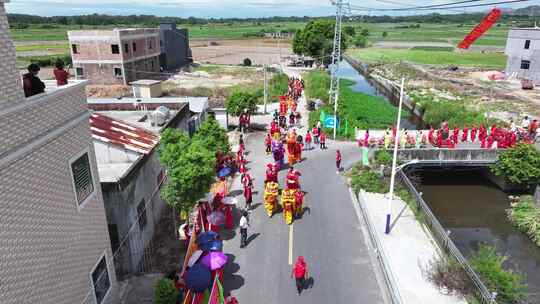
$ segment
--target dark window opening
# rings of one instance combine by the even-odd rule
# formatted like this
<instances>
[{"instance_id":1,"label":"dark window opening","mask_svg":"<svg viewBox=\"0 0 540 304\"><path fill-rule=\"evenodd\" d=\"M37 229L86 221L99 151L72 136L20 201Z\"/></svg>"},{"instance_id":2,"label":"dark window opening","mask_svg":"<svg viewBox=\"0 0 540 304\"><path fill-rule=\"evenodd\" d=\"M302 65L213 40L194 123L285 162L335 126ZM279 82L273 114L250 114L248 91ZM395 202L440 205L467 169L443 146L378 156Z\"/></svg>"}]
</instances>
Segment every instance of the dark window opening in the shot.
<instances>
[{"instance_id":1,"label":"dark window opening","mask_svg":"<svg viewBox=\"0 0 540 304\"><path fill-rule=\"evenodd\" d=\"M153 40L149 40L149 49L153 49Z\"/></svg>"},{"instance_id":2,"label":"dark window opening","mask_svg":"<svg viewBox=\"0 0 540 304\"><path fill-rule=\"evenodd\" d=\"M125 43L127 44L124 44L124 51L125 53L129 53L129 44Z\"/></svg>"},{"instance_id":3,"label":"dark window opening","mask_svg":"<svg viewBox=\"0 0 540 304\"><path fill-rule=\"evenodd\" d=\"M75 72L77 77L81 78L84 77L84 69L81 67L76 67Z\"/></svg>"},{"instance_id":4,"label":"dark window opening","mask_svg":"<svg viewBox=\"0 0 540 304\"><path fill-rule=\"evenodd\" d=\"M94 190L94 186L88 154L86 153L71 164L72 174L78 204L81 205L85 199L89 197Z\"/></svg>"},{"instance_id":5,"label":"dark window opening","mask_svg":"<svg viewBox=\"0 0 540 304\"><path fill-rule=\"evenodd\" d=\"M105 255L100 261L94 270L91 275L95 295L97 303L100 304L102 303L105 297L111 286L111 284L108 272L106 260Z\"/></svg>"},{"instance_id":6,"label":"dark window opening","mask_svg":"<svg viewBox=\"0 0 540 304\"><path fill-rule=\"evenodd\" d=\"M525 42L524 49L529 49L530 47L531 40L526 40Z\"/></svg>"},{"instance_id":7,"label":"dark window opening","mask_svg":"<svg viewBox=\"0 0 540 304\"><path fill-rule=\"evenodd\" d=\"M146 226L147 222L147 218L145 201L144 198L139 204L137 207L138 222L140 230L143 231Z\"/></svg>"},{"instance_id":8,"label":"dark window opening","mask_svg":"<svg viewBox=\"0 0 540 304\"><path fill-rule=\"evenodd\" d=\"M72 44L72 50L73 54L78 54L78 48L76 44Z\"/></svg>"},{"instance_id":9,"label":"dark window opening","mask_svg":"<svg viewBox=\"0 0 540 304\"><path fill-rule=\"evenodd\" d=\"M137 47L136 42L133 42L132 45L133 52L136 52L137 51Z\"/></svg>"},{"instance_id":10,"label":"dark window opening","mask_svg":"<svg viewBox=\"0 0 540 304\"><path fill-rule=\"evenodd\" d=\"M108 225L108 229L111 243L112 251L115 252L118 250L120 243L117 225L113 224L112 225Z\"/></svg>"},{"instance_id":11,"label":"dark window opening","mask_svg":"<svg viewBox=\"0 0 540 304\"><path fill-rule=\"evenodd\" d=\"M530 61L526 60L522 60L521 63L521 69L527 70L530 69Z\"/></svg>"},{"instance_id":12,"label":"dark window opening","mask_svg":"<svg viewBox=\"0 0 540 304\"><path fill-rule=\"evenodd\" d=\"M120 68L114 68L114 75L117 77L122 77L122 69Z\"/></svg>"},{"instance_id":13,"label":"dark window opening","mask_svg":"<svg viewBox=\"0 0 540 304\"><path fill-rule=\"evenodd\" d=\"M112 46L111 44L111 48L112 54L117 54L121 53L119 51L119 46L117 44L113 44Z\"/></svg>"}]
</instances>

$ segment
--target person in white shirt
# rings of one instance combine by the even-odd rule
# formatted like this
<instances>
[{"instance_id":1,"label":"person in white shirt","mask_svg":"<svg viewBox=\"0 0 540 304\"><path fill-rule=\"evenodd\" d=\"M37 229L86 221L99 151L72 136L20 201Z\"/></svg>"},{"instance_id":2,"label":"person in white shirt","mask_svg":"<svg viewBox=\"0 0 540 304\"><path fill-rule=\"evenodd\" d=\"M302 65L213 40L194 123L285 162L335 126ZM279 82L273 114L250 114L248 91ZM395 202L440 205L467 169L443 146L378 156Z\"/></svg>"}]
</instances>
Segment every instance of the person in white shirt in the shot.
<instances>
[{"instance_id":1,"label":"person in white shirt","mask_svg":"<svg viewBox=\"0 0 540 304\"><path fill-rule=\"evenodd\" d=\"M523 120L522 121L521 127L526 130L528 130L530 123L528 116L525 116Z\"/></svg>"},{"instance_id":2,"label":"person in white shirt","mask_svg":"<svg viewBox=\"0 0 540 304\"><path fill-rule=\"evenodd\" d=\"M517 129L517 127L513 119L510 119L510 130L511 132L515 132Z\"/></svg>"},{"instance_id":3,"label":"person in white shirt","mask_svg":"<svg viewBox=\"0 0 540 304\"><path fill-rule=\"evenodd\" d=\"M240 219L239 224L241 236L241 243L240 247L243 248L247 245L247 230L249 226L248 212L247 211L243 211L242 216Z\"/></svg>"}]
</instances>

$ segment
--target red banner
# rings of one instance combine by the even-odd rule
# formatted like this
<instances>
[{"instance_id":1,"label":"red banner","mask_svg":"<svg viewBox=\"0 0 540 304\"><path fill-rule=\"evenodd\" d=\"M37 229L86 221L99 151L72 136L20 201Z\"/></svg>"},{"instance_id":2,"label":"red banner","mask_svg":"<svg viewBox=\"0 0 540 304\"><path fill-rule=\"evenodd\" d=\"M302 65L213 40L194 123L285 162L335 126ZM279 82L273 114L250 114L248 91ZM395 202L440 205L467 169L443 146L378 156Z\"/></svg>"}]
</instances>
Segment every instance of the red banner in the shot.
<instances>
[{"instance_id":1,"label":"red banner","mask_svg":"<svg viewBox=\"0 0 540 304\"><path fill-rule=\"evenodd\" d=\"M499 8L494 8L481 22L481 23L476 26L464 39L458 46L458 48L463 49L467 49L479 38L493 26L498 20L502 16L502 12Z\"/></svg>"}]
</instances>

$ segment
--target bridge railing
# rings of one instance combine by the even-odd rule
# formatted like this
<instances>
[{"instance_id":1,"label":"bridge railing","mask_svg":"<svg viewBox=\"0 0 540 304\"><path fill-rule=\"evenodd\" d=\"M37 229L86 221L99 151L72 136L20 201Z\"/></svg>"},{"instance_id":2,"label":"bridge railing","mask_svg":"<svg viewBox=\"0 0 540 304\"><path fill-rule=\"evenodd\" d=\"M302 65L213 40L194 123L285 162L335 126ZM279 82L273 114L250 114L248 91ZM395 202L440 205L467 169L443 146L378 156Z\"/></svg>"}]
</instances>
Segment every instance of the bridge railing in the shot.
<instances>
[{"instance_id":1,"label":"bridge railing","mask_svg":"<svg viewBox=\"0 0 540 304\"><path fill-rule=\"evenodd\" d=\"M396 176L401 183L405 186L407 190L415 199L416 206L410 206L416 208L416 211L422 213L425 225L429 228L434 238L443 252L450 258L456 261L462 268L467 275L475 289L480 300L485 304L496 304L496 293L489 292L489 290L457 247L449 236L449 232L446 231L434 215L422 197L422 196L416 189L410 180L404 172L402 170L398 171Z\"/></svg>"}]
</instances>

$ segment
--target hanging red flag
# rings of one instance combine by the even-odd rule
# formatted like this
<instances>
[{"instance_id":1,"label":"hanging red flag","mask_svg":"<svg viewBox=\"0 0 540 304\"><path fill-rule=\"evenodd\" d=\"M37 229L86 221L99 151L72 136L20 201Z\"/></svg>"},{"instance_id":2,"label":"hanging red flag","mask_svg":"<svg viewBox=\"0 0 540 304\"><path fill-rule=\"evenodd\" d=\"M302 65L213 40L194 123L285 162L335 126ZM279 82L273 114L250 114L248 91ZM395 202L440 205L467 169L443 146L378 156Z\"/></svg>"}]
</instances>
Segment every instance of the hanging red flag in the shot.
<instances>
[{"instance_id":1,"label":"hanging red flag","mask_svg":"<svg viewBox=\"0 0 540 304\"><path fill-rule=\"evenodd\" d=\"M494 8L481 22L481 23L476 26L463 40L458 46L458 48L463 49L467 49L479 38L493 26L498 20L502 16L502 12L499 8Z\"/></svg>"}]
</instances>

